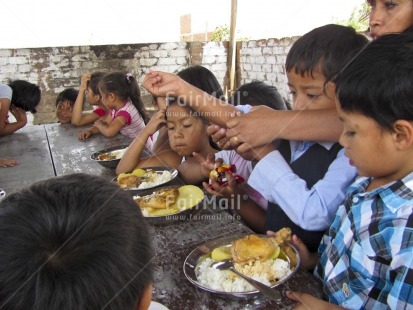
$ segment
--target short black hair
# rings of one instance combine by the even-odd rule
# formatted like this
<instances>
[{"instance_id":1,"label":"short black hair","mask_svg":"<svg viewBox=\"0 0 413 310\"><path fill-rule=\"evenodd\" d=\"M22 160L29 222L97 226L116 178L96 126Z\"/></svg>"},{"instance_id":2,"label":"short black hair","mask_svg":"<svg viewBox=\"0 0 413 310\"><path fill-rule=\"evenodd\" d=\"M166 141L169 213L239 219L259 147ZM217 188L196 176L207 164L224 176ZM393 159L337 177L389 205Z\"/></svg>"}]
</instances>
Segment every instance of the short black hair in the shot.
<instances>
[{"instance_id":1,"label":"short black hair","mask_svg":"<svg viewBox=\"0 0 413 310\"><path fill-rule=\"evenodd\" d=\"M286 110L289 108L288 104L280 94L275 86L269 85L264 82L255 80L253 81L242 85L234 92L229 101L233 106L240 105L244 105L248 104L254 106L261 105L265 105L273 109L278 110Z\"/></svg>"},{"instance_id":2,"label":"short black hair","mask_svg":"<svg viewBox=\"0 0 413 310\"><path fill-rule=\"evenodd\" d=\"M336 93L342 111L358 113L373 119L383 128L389 131L393 131L393 125L396 120L402 119L412 121L413 115L413 33L407 33L400 34L392 34L384 35L373 41L349 64L340 73L335 80L337 86Z\"/></svg>"},{"instance_id":3,"label":"short black hair","mask_svg":"<svg viewBox=\"0 0 413 310\"><path fill-rule=\"evenodd\" d=\"M39 86L23 80L14 80L9 83L9 85L13 91L12 95L11 104L24 110L33 113L33 114L37 112L36 108L40 102L41 98L41 91Z\"/></svg>"},{"instance_id":4,"label":"short black hair","mask_svg":"<svg viewBox=\"0 0 413 310\"><path fill-rule=\"evenodd\" d=\"M219 99L223 100L224 94L222 88L214 74L208 69L202 66L196 65L182 70L177 73L180 78L192 85L202 90L212 96Z\"/></svg>"},{"instance_id":5,"label":"short black hair","mask_svg":"<svg viewBox=\"0 0 413 310\"><path fill-rule=\"evenodd\" d=\"M368 43L368 39L363 35L356 32L353 28L334 24L331 24L316 28L305 34L294 43L288 53L286 60L286 71L289 72L292 70L301 75L308 74L312 75L315 71L319 71L326 77L326 81L331 80L340 70L349 61Z\"/></svg>"},{"instance_id":6,"label":"short black hair","mask_svg":"<svg viewBox=\"0 0 413 310\"><path fill-rule=\"evenodd\" d=\"M10 194L0 202L0 308L9 309L68 309L135 309L143 292L152 280L152 271L151 262L153 255L148 228L140 210L129 193L122 190L115 184L101 177L84 174L74 174L39 182L22 191Z\"/></svg>"},{"instance_id":7,"label":"short black hair","mask_svg":"<svg viewBox=\"0 0 413 310\"><path fill-rule=\"evenodd\" d=\"M56 107L59 103L60 102L69 101L72 106L73 106L77 98L78 94L78 90L77 90L73 88L68 88L59 93L59 94L56 100Z\"/></svg>"}]
</instances>

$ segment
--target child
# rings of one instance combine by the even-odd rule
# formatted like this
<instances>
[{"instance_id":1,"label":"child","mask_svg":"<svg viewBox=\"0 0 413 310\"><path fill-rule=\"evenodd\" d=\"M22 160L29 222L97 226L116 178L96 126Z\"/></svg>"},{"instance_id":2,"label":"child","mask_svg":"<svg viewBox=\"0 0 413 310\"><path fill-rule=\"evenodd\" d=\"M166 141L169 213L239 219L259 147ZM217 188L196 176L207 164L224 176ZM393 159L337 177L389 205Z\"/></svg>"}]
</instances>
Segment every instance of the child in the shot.
<instances>
[{"instance_id":1,"label":"child","mask_svg":"<svg viewBox=\"0 0 413 310\"><path fill-rule=\"evenodd\" d=\"M71 122L73 107L75 102L78 95L78 91L76 89L72 88L67 88L59 94L56 100L56 117L58 118L59 122L63 124L66 123L70 123Z\"/></svg>"},{"instance_id":2,"label":"child","mask_svg":"<svg viewBox=\"0 0 413 310\"><path fill-rule=\"evenodd\" d=\"M83 174L73 174L39 182L26 189L12 194L3 199L0 204L0 290L0 306L5 309L121 309L147 309L151 299L152 284L152 269L151 262L154 257L146 222L130 195L120 189L114 184L100 177Z\"/></svg>"},{"instance_id":3,"label":"child","mask_svg":"<svg viewBox=\"0 0 413 310\"><path fill-rule=\"evenodd\" d=\"M141 133L132 143L123 156L116 169L116 173L128 172L138 167L161 166L165 166L176 167L183 174L188 173L179 168L182 162L196 162L192 155L194 151L204 156L217 152L209 143L208 136L206 130L209 122L204 118L199 116L190 108L184 104L175 101L170 103L166 110L161 110L154 115ZM168 131L168 137L171 150L162 152L156 155L146 158L140 159L144 143L148 137L165 124Z\"/></svg>"},{"instance_id":4,"label":"child","mask_svg":"<svg viewBox=\"0 0 413 310\"><path fill-rule=\"evenodd\" d=\"M260 158L252 173L248 182L253 188L259 192L270 202L265 219L264 230L277 230L285 226L290 227L294 233L300 237L309 248L315 250L318 246L324 230L329 226L338 207L344 199L345 190L354 179L356 175L355 169L351 167L338 143L293 141L283 140L278 149ZM286 66L288 85L292 94L294 110L313 110L334 108L335 88L333 83L326 83L355 55L367 44L367 39L361 35L356 33L353 28L336 25L327 25L315 29L304 35L295 42L287 55Z\"/></svg>"},{"instance_id":5,"label":"child","mask_svg":"<svg viewBox=\"0 0 413 310\"><path fill-rule=\"evenodd\" d=\"M208 69L202 66L196 65L182 70L177 73L177 76L188 83L205 92L216 98L224 98L223 91L217 79L213 73ZM168 140L167 131L165 127L162 127L159 131L159 137L154 145L153 150L153 154L156 155L166 151L170 151L171 149ZM218 149L214 142L210 138L210 143L212 147ZM155 97L158 98L165 98L165 96Z\"/></svg>"},{"instance_id":6,"label":"child","mask_svg":"<svg viewBox=\"0 0 413 310\"><path fill-rule=\"evenodd\" d=\"M151 162L168 166L175 167L180 166L184 158L171 148L169 132L165 121L165 113L168 103L160 99L166 97L164 96L156 96L159 109L152 118L151 126L141 133L141 135L134 140L123 157L117 168L117 173L127 172L142 164L149 167ZM177 76L191 85L213 96L223 96L223 92L216 78L212 72L206 68L201 66L193 66L178 72ZM152 159L140 160L140 155L142 151L141 144L141 139L146 140L150 135L154 134L159 131L159 135L153 149L153 155ZM177 101L171 97L167 101L172 102ZM214 145L211 145L212 152L215 153ZM185 175L191 171L181 171ZM190 113L194 114L193 110L189 109ZM185 156L192 156L192 152ZM205 118L199 118L206 122Z\"/></svg>"},{"instance_id":7,"label":"child","mask_svg":"<svg viewBox=\"0 0 413 310\"><path fill-rule=\"evenodd\" d=\"M76 126L80 126L91 123L108 114L108 109L102 104L100 95L98 87L99 81L103 78L104 74L103 72L95 72L91 74L87 73L82 75L79 93L74 105L72 114L72 118L71 123ZM93 106L98 107L91 113L83 113L83 106L85 95L88 103Z\"/></svg>"},{"instance_id":8,"label":"child","mask_svg":"<svg viewBox=\"0 0 413 310\"><path fill-rule=\"evenodd\" d=\"M384 35L372 42L343 70L335 81L337 86L337 107L339 116L344 125L344 129L340 139L351 164L355 166L361 177L349 188L344 204L338 209L333 223L323 239L319 249L320 258L316 253L308 253L299 241L295 240L296 246L300 248L303 265L310 269L318 263L315 273L324 283L324 290L330 302L349 309L411 309L413 305L412 292L413 252L413 107L411 99L413 95L413 34ZM329 304L307 294L289 293L289 297L315 309L332 308Z\"/></svg>"},{"instance_id":9,"label":"child","mask_svg":"<svg viewBox=\"0 0 413 310\"><path fill-rule=\"evenodd\" d=\"M144 129L148 119L144 105L141 99L139 87L135 78L130 73L126 74L122 72L113 72L104 76L98 85L102 103L109 109L109 114L105 117L95 121L94 126L90 129L80 134L79 138L83 140L88 138L94 134L100 133L107 137L113 137L119 132L133 139ZM152 152L152 142L150 136L145 143L145 148L148 152Z\"/></svg>"},{"instance_id":10,"label":"child","mask_svg":"<svg viewBox=\"0 0 413 310\"><path fill-rule=\"evenodd\" d=\"M40 102L41 96L40 88L36 85L22 80L16 80L9 83L9 85L4 84L0 84L0 100L2 107L0 111L0 136L4 136L12 133L23 127L27 124L27 119L26 112L36 113L36 108ZM9 115L8 116L9 111L15 118L17 122L10 123L8 119Z\"/></svg>"}]
</instances>

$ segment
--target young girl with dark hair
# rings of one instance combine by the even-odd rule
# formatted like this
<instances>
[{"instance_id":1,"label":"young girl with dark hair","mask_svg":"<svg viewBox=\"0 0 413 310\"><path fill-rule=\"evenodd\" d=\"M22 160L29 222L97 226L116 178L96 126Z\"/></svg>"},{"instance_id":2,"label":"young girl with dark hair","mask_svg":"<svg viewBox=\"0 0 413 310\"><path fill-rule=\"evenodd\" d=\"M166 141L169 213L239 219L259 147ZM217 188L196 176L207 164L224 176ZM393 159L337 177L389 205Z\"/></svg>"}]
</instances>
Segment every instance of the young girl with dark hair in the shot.
<instances>
[{"instance_id":1,"label":"young girl with dark hair","mask_svg":"<svg viewBox=\"0 0 413 310\"><path fill-rule=\"evenodd\" d=\"M139 86L134 76L130 73L116 72L107 74L103 77L98 86L102 102L109 110L109 115L94 122L94 126L90 129L80 134L79 137L82 140L89 138L92 134L100 133L105 136L109 137L113 137L119 132L133 139L144 129L148 119L147 113L141 98ZM152 141L149 137L146 142L145 150L151 152L152 148Z\"/></svg>"}]
</instances>

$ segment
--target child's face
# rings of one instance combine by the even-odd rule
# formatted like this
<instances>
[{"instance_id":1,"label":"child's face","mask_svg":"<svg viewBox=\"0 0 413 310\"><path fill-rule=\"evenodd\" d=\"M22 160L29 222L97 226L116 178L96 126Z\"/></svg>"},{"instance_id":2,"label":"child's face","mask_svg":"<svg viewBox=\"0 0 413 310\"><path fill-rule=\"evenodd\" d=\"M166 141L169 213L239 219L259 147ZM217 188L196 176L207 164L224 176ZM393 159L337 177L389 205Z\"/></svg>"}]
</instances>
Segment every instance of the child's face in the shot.
<instances>
[{"instance_id":1,"label":"child's face","mask_svg":"<svg viewBox=\"0 0 413 310\"><path fill-rule=\"evenodd\" d=\"M209 143L205 125L200 118L192 116L189 110L184 107L174 104L168 108L166 113L168 134L171 147L175 152L181 156L192 156L192 152L199 152Z\"/></svg>"},{"instance_id":2,"label":"child's face","mask_svg":"<svg viewBox=\"0 0 413 310\"><path fill-rule=\"evenodd\" d=\"M394 177L399 170L401 160L397 158L393 141L392 134L388 131L382 129L376 121L361 114L355 113L349 113L342 111L339 104L336 104L338 115L344 126L339 142L345 149L345 154L349 159L350 165L355 166L359 175L363 176L367 176L384 179Z\"/></svg>"},{"instance_id":3,"label":"child's face","mask_svg":"<svg viewBox=\"0 0 413 310\"><path fill-rule=\"evenodd\" d=\"M326 79L323 74L316 72L311 75L307 73L302 76L298 73L296 73L294 68L287 73L288 82L288 86L292 95L292 104L294 110L306 110L330 108L334 107L335 103L335 96L333 88L330 82L325 88L324 84Z\"/></svg>"},{"instance_id":4,"label":"child's face","mask_svg":"<svg viewBox=\"0 0 413 310\"><path fill-rule=\"evenodd\" d=\"M100 103L100 96L99 94L95 94L91 88L89 87L88 87L85 93L86 95L87 102L92 105L99 105Z\"/></svg>"},{"instance_id":5,"label":"child's face","mask_svg":"<svg viewBox=\"0 0 413 310\"><path fill-rule=\"evenodd\" d=\"M73 106L73 103L69 101L60 101L57 105L56 111L56 115L60 123L69 123L71 122Z\"/></svg>"},{"instance_id":6,"label":"child's face","mask_svg":"<svg viewBox=\"0 0 413 310\"><path fill-rule=\"evenodd\" d=\"M395 33L402 32L413 24L413 0L370 0L367 2L371 5L371 10L369 18L370 32L371 37L375 39L380 36L387 33Z\"/></svg>"}]
</instances>

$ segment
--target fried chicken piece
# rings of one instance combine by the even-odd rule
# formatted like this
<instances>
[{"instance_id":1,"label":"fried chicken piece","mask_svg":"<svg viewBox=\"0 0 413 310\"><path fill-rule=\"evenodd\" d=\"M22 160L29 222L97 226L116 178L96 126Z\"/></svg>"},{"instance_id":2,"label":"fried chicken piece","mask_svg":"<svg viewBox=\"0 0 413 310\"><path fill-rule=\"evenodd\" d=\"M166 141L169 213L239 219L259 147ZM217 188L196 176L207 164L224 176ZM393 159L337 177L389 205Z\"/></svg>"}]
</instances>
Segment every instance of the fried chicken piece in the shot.
<instances>
[{"instance_id":1,"label":"fried chicken piece","mask_svg":"<svg viewBox=\"0 0 413 310\"><path fill-rule=\"evenodd\" d=\"M269 258L274 252L276 248L276 245L273 238L262 238L255 235L249 235L241 239L234 241L231 247L231 252L234 263L244 264L249 262L258 260L263 261Z\"/></svg>"},{"instance_id":2,"label":"fried chicken piece","mask_svg":"<svg viewBox=\"0 0 413 310\"><path fill-rule=\"evenodd\" d=\"M283 228L277 232L274 238L264 238L254 235L249 235L241 239L234 241L231 247L231 252L234 263L245 264L249 262L258 260L260 261L264 261L271 257L279 244L291 240L291 228Z\"/></svg>"},{"instance_id":3,"label":"fried chicken piece","mask_svg":"<svg viewBox=\"0 0 413 310\"><path fill-rule=\"evenodd\" d=\"M276 232L274 238L276 243L279 244L284 243L282 242L287 242L291 241L292 233L290 228L286 227L283 228Z\"/></svg>"},{"instance_id":4,"label":"fried chicken piece","mask_svg":"<svg viewBox=\"0 0 413 310\"><path fill-rule=\"evenodd\" d=\"M178 188L172 188L168 189L163 189L151 195L139 198L135 200L139 205L141 208L162 209L166 209L168 208L175 203L179 195L179 191Z\"/></svg>"},{"instance_id":5,"label":"fried chicken piece","mask_svg":"<svg viewBox=\"0 0 413 310\"><path fill-rule=\"evenodd\" d=\"M122 188L134 188L138 187L141 183L142 182L141 178L135 175L131 174L128 175L123 177L117 180L118 185Z\"/></svg>"}]
</instances>

